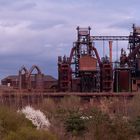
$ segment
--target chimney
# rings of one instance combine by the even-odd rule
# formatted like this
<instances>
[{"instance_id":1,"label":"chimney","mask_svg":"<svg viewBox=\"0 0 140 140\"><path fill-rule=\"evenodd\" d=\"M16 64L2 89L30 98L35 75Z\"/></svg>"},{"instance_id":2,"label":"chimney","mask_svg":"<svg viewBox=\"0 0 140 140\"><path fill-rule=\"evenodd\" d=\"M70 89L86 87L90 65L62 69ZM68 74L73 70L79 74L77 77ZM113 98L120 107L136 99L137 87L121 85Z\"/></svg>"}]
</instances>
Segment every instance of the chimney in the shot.
<instances>
[{"instance_id":1,"label":"chimney","mask_svg":"<svg viewBox=\"0 0 140 140\"><path fill-rule=\"evenodd\" d=\"M112 64L112 41L109 41L109 51L110 61Z\"/></svg>"}]
</instances>

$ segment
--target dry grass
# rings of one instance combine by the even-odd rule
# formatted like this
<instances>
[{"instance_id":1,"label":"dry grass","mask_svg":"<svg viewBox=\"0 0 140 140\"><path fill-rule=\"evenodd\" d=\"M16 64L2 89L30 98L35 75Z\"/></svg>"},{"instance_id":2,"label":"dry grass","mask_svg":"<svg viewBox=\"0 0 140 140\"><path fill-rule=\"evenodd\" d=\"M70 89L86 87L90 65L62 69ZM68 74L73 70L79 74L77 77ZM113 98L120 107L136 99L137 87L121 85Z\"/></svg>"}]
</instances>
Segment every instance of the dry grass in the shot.
<instances>
[{"instance_id":1,"label":"dry grass","mask_svg":"<svg viewBox=\"0 0 140 140\"><path fill-rule=\"evenodd\" d=\"M54 99L46 98L42 103L34 105L36 109L37 108L44 112L44 113L49 120L50 120L51 124L50 132L54 134L57 138L59 140L132 140L139 136L140 135L136 132L135 127L132 122L135 122L140 114L140 96L138 93L133 99L129 100L124 98L122 99L111 98L107 99L108 98L102 98L95 106L94 102L93 104L81 101L81 99L77 97L73 96L60 99ZM86 129L87 127L86 133L80 136L74 136L70 133L67 132L65 128L65 123L68 118L73 112L79 114L83 116L92 116L92 118L88 120L86 120Z\"/></svg>"}]
</instances>

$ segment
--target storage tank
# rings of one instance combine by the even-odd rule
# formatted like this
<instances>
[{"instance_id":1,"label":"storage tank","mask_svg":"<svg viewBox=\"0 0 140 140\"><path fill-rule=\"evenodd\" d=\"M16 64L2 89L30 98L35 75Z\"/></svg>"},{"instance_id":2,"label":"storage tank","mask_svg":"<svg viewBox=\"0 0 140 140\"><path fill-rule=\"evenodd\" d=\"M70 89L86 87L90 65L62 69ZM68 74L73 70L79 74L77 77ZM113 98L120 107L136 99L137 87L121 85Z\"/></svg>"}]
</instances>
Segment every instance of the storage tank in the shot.
<instances>
[{"instance_id":1,"label":"storage tank","mask_svg":"<svg viewBox=\"0 0 140 140\"><path fill-rule=\"evenodd\" d=\"M128 68L117 68L116 70L115 68L114 79L114 92L130 92L131 90L131 78L130 69Z\"/></svg>"}]
</instances>

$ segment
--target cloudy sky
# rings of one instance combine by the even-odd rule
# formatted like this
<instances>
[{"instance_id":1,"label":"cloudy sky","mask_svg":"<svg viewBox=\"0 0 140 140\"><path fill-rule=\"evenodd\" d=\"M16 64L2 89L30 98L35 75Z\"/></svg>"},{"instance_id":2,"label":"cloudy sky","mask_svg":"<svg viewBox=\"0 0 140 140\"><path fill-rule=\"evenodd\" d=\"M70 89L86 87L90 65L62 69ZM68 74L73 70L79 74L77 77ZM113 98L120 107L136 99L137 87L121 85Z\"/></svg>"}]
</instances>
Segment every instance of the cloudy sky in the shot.
<instances>
[{"instance_id":1,"label":"cloudy sky","mask_svg":"<svg viewBox=\"0 0 140 140\"><path fill-rule=\"evenodd\" d=\"M69 55L70 51L72 47L72 42L76 40L76 30L75 30L78 25L84 27L91 26L92 30L92 35L129 35L133 23L136 23L136 25L140 25L140 12L139 10L140 0L116 0L118 1L110 0L0 0L0 79L8 75L17 74L20 67L23 65L27 66L28 68L35 64L39 66L45 74L49 74L57 77L57 57L64 54ZM102 45L97 45L97 49L102 53ZM128 46L124 43L123 43L126 48ZM115 51L115 42L114 44L114 53Z\"/></svg>"}]
</instances>

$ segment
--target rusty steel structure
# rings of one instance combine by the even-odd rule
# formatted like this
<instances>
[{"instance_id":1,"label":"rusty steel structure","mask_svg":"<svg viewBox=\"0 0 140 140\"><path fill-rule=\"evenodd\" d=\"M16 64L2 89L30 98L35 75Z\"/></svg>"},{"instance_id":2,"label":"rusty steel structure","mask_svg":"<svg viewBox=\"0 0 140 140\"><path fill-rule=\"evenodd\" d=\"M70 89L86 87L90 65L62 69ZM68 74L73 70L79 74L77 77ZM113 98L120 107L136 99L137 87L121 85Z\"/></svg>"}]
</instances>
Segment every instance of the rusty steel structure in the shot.
<instances>
[{"instance_id":1,"label":"rusty steel structure","mask_svg":"<svg viewBox=\"0 0 140 140\"><path fill-rule=\"evenodd\" d=\"M64 56L62 60L61 56L58 57L58 79L59 91L65 91L88 92L133 92L133 91L137 92L140 87L140 31L140 27L135 27L137 26L133 25L133 30L130 34L129 36L91 36L90 33L91 29L90 27L86 28L83 28L77 27L77 39L75 43L74 41L69 57ZM120 61L117 60L117 63L114 63L112 56L112 53L113 41L127 41L129 45L129 52L127 55L126 52L123 48L121 50ZM104 56L100 57L98 52L94 44L95 41L108 41L109 43L109 57ZM117 50L118 52L118 47Z\"/></svg>"},{"instance_id":2,"label":"rusty steel structure","mask_svg":"<svg viewBox=\"0 0 140 140\"><path fill-rule=\"evenodd\" d=\"M85 28L77 27L77 38L73 45L69 56L63 56L65 57L59 56L58 59L58 80L50 76L44 75L38 66L34 65L28 70L24 65L19 71L18 75L13 76L9 76L2 81L2 85L6 86L10 89L22 92L33 92L31 93L37 92L37 93L57 91L61 92L67 92L63 94L66 94L72 92L85 92L80 94L87 96L89 96L88 92L94 92L93 96L94 95L99 95L108 97L110 94L114 95L113 91L114 92L128 92L128 93L132 92L136 92L140 91L140 27L133 25L133 29L129 36L95 36L91 35L91 28L89 27ZM117 55L116 57L117 61L114 60L113 49L113 42L117 42L120 41L127 41L129 48L129 53L124 48L120 49L116 46L116 51ZM103 57L97 48L95 42L99 42L97 41L102 41L104 45L104 41L108 42L108 47L109 53L106 57L104 52L105 48L103 48ZM118 51L120 50L120 58L118 58ZM100 94L99 92L103 92L105 94Z\"/></svg>"},{"instance_id":3,"label":"rusty steel structure","mask_svg":"<svg viewBox=\"0 0 140 140\"><path fill-rule=\"evenodd\" d=\"M73 83L74 81L77 85L78 92L79 91L84 92L88 92L99 91L99 85L97 79L99 71L97 68L97 61L99 65L100 68L101 66L101 61L98 53L96 49L93 45L92 41L90 39L90 27L86 28L83 28L77 27L77 41L73 43L73 47L70 54L70 57L64 57L62 61L62 57L58 57L58 67L59 79L58 77L59 84L59 88L60 90L63 89L71 91L73 91ZM61 83L66 83L64 84Z\"/></svg>"},{"instance_id":4,"label":"rusty steel structure","mask_svg":"<svg viewBox=\"0 0 140 140\"><path fill-rule=\"evenodd\" d=\"M25 66L22 66L20 70L19 71L19 90L21 91L23 89L27 89L28 87L28 71Z\"/></svg>"},{"instance_id":5,"label":"rusty steel structure","mask_svg":"<svg viewBox=\"0 0 140 140\"><path fill-rule=\"evenodd\" d=\"M58 84L60 88L59 90L61 91L65 91L63 92L68 91L69 91L70 87L71 75L71 71L69 63L69 59L65 56L62 58L63 57L58 57L58 71L59 75L58 73L59 77L58 80Z\"/></svg>"},{"instance_id":6,"label":"rusty steel structure","mask_svg":"<svg viewBox=\"0 0 140 140\"><path fill-rule=\"evenodd\" d=\"M57 80L51 76L49 75L44 75L38 66L34 65L28 70L25 66L23 66L21 67L18 73L18 75L12 75L5 78L1 81L2 84L0 90L2 90L8 92L9 92L9 90L17 92L38 92L36 93L49 92L57 91Z\"/></svg>"},{"instance_id":7,"label":"rusty steel structure","mask_svg":"<svg viewBox=\"0 0 140 140\"><path fill-rule=\"evenodd\" d=\"M39 67L35 65L34 65L30 68L29 72L23 65L19 71L19 90L21 91L25 90L32 91L39 91L39 92L43 91L43 76L44 76L41 71ZM38 71L36 72L38 73L33 73L34 70ZM33 84L32 80L33 78L35 82Z\"/></svg>"},{"instance_id":8,"label":"rusty steel structure","mask_svg":"<svg viewBox=\"0 0 140 140\"><path fill-rule=\"evenodd\" d=\"M0 104L9 106L13 105L17 107L22 107L26 105L34 105L32 104L40 105L43 101L43 99L51 98L58 102L61 99L65 97L75 96L79 97L82 103L88 102L90 105L94 105L102 100L102 98L112 99L113 98L119 99L122 103L126 103L126 101L130 101L136 94L134 92L140 91L140 27L133 26L133 31L127 36L95 36L91 35L91 27L83 28L77 27L77 38L73 45L69 56L58 56L58 80L49 75L45 75L38 66L34 65L29 69L24 66L21 67L17 75L12 75L8 76L1 81L0 94ZM123 47L120 51L120 59L117 54L117 61L114 60L114 53L112 52L114 49L113 42L117 42L120 41L124 41L128 42L129 48L129 52L127 52ZM95 43L99 41L102 42L107 41L108 45L107 49L109 50L108 56L105 56L105 53L103 52L103 57L97 48ZM116 54L119 50L117 47ZM106 49L103 47L103 51Z\"/></svg>"},{"instance_id":9,"label":"rusty steel structure","mask_svg":"<svg viewBox=\"0 0 140 140\"><path fill-rule=\"evenodd\" d=\"M109 63L105 60L106 61L102 62L99 56L98 52L96 48L93 44L90 33L91 28L90 27L86 28L83 28L77 27L77 41L73 43L73 47L70 54L70 57L66 58L66 55L65 58L67 61L61 61L62 56L58 58L58 63L59 79L58 77L59 84L59 88L60 90L64 88L73 91L73 83L74 81L77 85L77 91L86 92L92 92L109 91L111 90L112 80L112 68L111 63ZM68 83L66 84L60 84L64 82L64 81L63 77L67 77L65 83ZM67 71L67 73L63 71L64 67L64 65L68 67L64 69Z\"/></svg>"},{"instance_id":10,"label":"rusty steel structure","mask_svg":"<svg viewBox=\"0 0 140 140\"><path fill-rule=\"evenodd\" d=\"M44 76L41 71L39 67L35 65L33 65L29 71L28 78L28 90L31 91L29 90L34 90L35 89L37 91L41 92L43 89L43 76ZM33 84L31 79L35 79L35 83ZM34 72L32 71L37 70L37 74L32 73Z\"/></svg>"}]
</instances>

